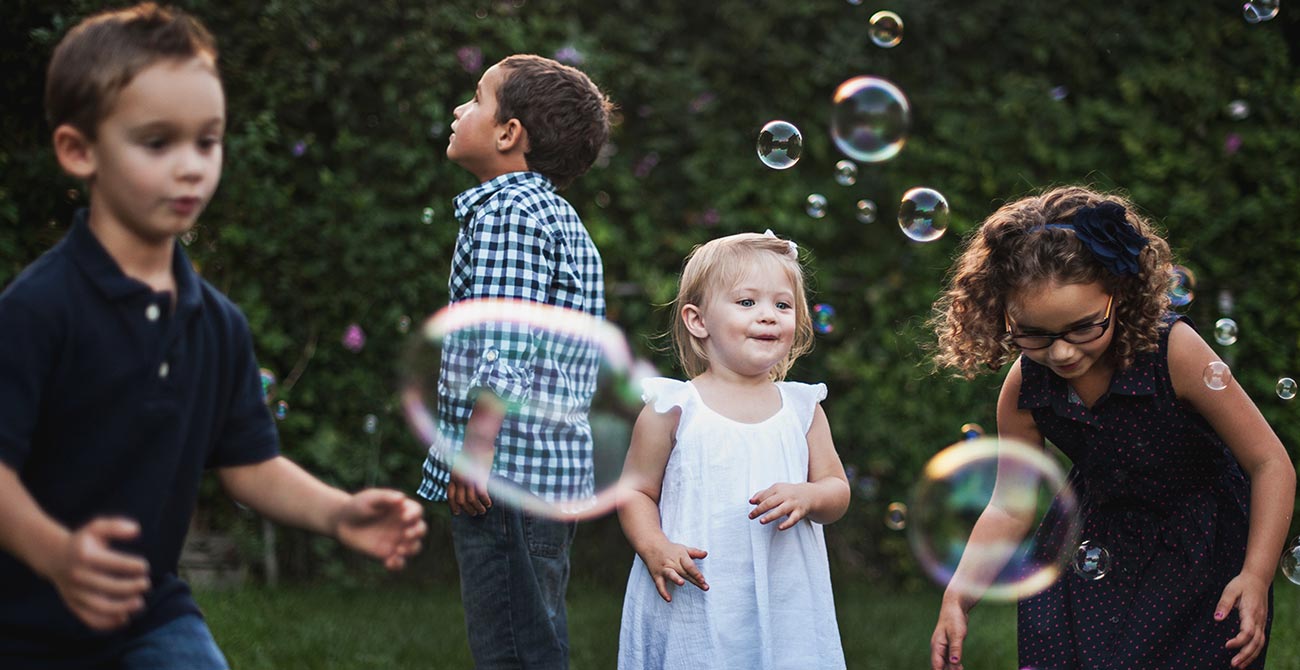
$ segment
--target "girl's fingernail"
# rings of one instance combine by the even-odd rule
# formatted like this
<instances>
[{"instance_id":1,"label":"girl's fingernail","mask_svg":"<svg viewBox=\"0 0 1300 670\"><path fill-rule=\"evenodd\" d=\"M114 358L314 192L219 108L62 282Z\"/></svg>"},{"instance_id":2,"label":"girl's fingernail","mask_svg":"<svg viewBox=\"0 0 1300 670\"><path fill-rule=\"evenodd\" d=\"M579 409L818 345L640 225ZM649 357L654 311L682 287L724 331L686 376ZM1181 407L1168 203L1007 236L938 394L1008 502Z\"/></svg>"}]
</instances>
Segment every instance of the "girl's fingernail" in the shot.
<instances>
[{"instance_id":1,"label":"girl's fingernail","mask_svg":"<svg viewBox=\"0 0 1300 670\"><path fill-rule=\"evenodd\" d=\"M959 657L955 656L954 656L950 658L951 662L955 663L959 662Z\"/></svg>"}]
</instances>

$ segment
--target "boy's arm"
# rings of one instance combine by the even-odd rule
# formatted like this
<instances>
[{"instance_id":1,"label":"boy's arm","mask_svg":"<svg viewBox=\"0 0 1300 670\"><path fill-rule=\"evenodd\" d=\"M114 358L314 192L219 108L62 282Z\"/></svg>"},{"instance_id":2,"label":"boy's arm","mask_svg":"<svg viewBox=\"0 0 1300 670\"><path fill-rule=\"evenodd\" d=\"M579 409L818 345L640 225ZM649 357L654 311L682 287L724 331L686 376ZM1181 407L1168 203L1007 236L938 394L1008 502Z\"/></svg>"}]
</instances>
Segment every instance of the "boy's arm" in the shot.
<instances>
[{"instance_id":1,"label":"boy's arm","mask_svg":"<svg viewBox=\"0 0 1300 670\"><path fill-rule=\"evenodd\" d=\"M216 470L222 485L234 499L277 522L335 538L350 548L378 559L391 571L404 567L406 559L418 552L426 529L420 505L398 491L385 489L369 489L350 494L327 485L281 455L255 464L223 467Z\"/></svg>"},{"instance_id":2,"label":"boy's arm","mask_svg":"<svg viewBox=\"0 0 1300 670\"><path fill-rule=\"evenodd\" d=\"M71 531L45 513L23 484L15 470L0 461L0 548L16 557L39 575L51 581L69 609L91 629L110 630L126 625L131 615L144 608L143 594L150 588L148 563L143 558L114 550L110 543L115 540L131 540L139 534L138 524L130 519L101 517L91 521L77 531Z\"/></svg>"}]
</instances>

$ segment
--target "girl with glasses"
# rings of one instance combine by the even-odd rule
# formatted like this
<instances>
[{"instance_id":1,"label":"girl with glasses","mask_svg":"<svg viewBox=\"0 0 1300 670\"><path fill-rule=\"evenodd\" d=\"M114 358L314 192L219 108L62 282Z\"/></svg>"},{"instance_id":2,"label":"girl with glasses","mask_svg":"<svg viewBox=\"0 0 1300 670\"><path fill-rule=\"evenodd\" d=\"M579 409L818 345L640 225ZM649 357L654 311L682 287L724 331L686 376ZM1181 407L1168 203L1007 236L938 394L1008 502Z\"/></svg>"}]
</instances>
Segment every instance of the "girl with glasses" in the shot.
<instances>
[{"instance_id":1,"label":"girl with glasses","mask_svg":"<svg viewBox=\"0 0 1300 670\"><path fill-rule=\"evenodd\" d=\"M1082 538L1107 549L1113 566L1107 579L1089 580L1068 571L1048 589L1018 603L1019 667L1079 670L1087 668L1263 668L1272 616L1271 582L1294 504L1295 471L1283 446L1244 390L1230 378L1225 389L1202 381L1206 367L1220 361L1187 318L1169 313L1168 291L1172 271L1170 246L1126 199L1080 187L1064 187L1002 206L965 240L931 320L937 334L936 363L968 379L1011 362L996 409L999 436L1041 446L1049 440L1073 461L1069 480L1081 502ZM978 598L950 587L944 596L930 648L932 670L960 670L969 612ZM974 526L969 545L982 545L1029 534L1033 521L990 503ZM980 582L984 568L963 561L951 583ZM1061 520L1048 516L1036 531L1036 539L1049 537Z\"/></svg>"}]
</instances>

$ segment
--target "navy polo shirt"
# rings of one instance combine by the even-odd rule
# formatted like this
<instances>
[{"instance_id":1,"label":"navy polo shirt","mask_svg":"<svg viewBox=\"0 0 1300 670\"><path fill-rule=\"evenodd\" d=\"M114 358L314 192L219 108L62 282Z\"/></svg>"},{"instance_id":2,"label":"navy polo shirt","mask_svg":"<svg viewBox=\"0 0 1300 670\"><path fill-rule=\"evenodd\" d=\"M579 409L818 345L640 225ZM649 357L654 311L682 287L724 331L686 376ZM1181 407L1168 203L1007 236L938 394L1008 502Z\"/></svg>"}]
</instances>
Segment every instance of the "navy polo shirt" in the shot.
<instances>
[{"instance_id":1,"label":"navy polo shirt","mask_svg":"<svg viewBox=\"0 0 1300 670\"><path fill-rule=\"evenodd\" d=\"M0 295L0 460L18 473L24 485L44 511L72 530L101 515L126 516L140 523L141 537L118 548L147 558L151 569L151 590L146 596L147 607L124 629L107 634L91 632L67 609L54 588L13 556L0 550L0 667L89 667L114 654L123 642L186 613L198 613L186 584L177 577L177 563L204 469L262 462L278 454L278 436L263 399L249 325L237 306L196 274L179 244L174 248L175 299L125 275L90 230L85 209L77 213L69 234L20 274Z\"/></svg>"}]
</instances>

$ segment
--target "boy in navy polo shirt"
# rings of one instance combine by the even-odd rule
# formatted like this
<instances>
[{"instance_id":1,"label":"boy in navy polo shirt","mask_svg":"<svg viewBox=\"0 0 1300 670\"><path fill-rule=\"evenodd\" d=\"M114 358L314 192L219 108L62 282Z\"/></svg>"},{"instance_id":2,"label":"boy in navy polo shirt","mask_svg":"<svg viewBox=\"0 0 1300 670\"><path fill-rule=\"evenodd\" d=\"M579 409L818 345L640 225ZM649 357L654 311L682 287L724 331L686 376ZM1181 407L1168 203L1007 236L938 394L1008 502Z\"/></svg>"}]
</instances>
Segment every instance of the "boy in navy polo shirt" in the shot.
<instances>
[{"instance_id":1,"label":"boy in navy polo shirt","mask_svg":"<svg viewBox=\"0 0 1300 670\"><path fill-rule=\"evenodd\" d=\"M549 59L516 54L484 72L472 99L456 108L446 155L483 182L455 197L455 213L461 225L453 255L449 291L452 303L474 299L517 299L604 317L603 270L600 255L572 205L556 193L589 169L608 137L611 104L584 73ZM432 456L426 459L420 496L449 503L469 642L477 668L568 668L565 596L569 572L568 551L577 526L493 505L485 482L463 478ZM473 370L471 388L450 389L440 383L439 418L443 434L463 436L463 452L495 477L504 477L545 500L572 500L591 489L592 438L588 418L599 358L566 357L548 347L535 347L531 353L506 346L488 349L475 361L443 360L443 365ZM503 402L574 408L561 417L544 421L504 415ZM493 341L511 342L511 333L489 333Z\"/></svg>"},{"instance_id":2,"label":"boy in navy polo shirt","mask_svg":"<svg viewBox=\"0 0 1300 670\"><path fill-rule=\"evenodd\" d=\"M176 568L203 470L213 468L231 497L275 520L330 536L396 570L417 551L425 529L419 504L394 490L368 490L353 495L328 487L278 454L278 436L263 401L249 326L236 306L196 274L174 236L190 229L217 187L221 170L224 99L213 38L194 18L148 4L83 20L57 46L48 71L46 105L61 168L88 184L90 208L79 213L66 237L16 278L0 297L0 668L94 667L215 669L227 667Z\"/></svg>"}]
</instances>

